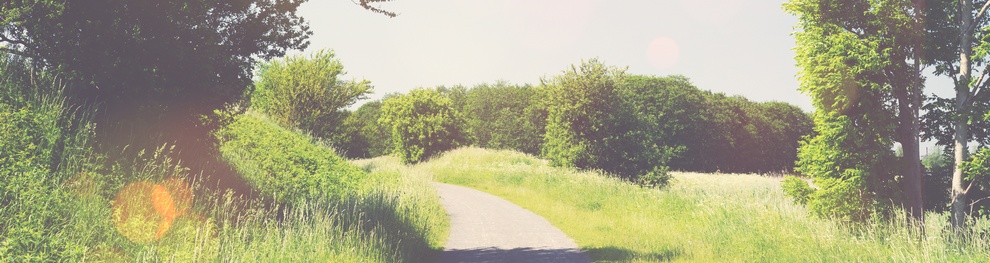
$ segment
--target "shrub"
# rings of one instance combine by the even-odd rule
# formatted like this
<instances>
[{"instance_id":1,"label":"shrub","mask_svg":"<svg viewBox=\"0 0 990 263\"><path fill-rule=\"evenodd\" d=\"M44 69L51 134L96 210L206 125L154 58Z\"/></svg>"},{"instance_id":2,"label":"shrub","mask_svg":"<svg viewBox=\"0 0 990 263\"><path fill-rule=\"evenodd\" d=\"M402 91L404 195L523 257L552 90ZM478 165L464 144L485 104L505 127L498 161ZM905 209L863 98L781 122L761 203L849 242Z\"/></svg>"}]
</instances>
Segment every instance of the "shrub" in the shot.
<instances>
[{"instance_id":1,"label":"shrub","mask_svg":"<svg viewBox=\"0 0 990 263\"><path fill-rule=\"evenodd\" d=\"M415 89L408 94L389 98L383 102L379 124L392 128L392 139L395 151L405 163L412 163L424 160L444 151L452 149L462 144L465 140L461 129L463 122L454 109L452 100L436 90L430 89Z\"/></svg>"},{"instance_id":2,"label":"shrub","mask_svg":"<svg viewBox=\"0 0 990 263\"><path fill-rule=\"evenodd\" d=\"M264 195L283 201L294 202L301 198L308 199L327 197L342 193L355 187L356 181L365 174L359 169L347 163L328 148L315 145L314 140L301 134L292 132L254 114L245 114L236 117L234 122L220 130L217 135L221 142L220 151L224 160L231 164L241 176Z\"/></svg>"},{"instance_id":3,"label":"shrub","mask_svg":"<svg viewBox=\"0 0 990 263\"><path fill-rule=\"evenodd\" d=\"M669 168L665 166L658 166L653 169L645 174L641 175L636 179L638 184L643 187L652 188L662 188L668 185L673 176L669 173Z\"/></svg>"},{"instance_id":4,"label":"shrub","mask_svg":"<svg viewBox=\"0 0 990 263\"><path fill-rule=\"evenodd\" d=\"M782 188L785 194L793 199L796 203L804 205L807 204L808 199L810 195L814 193L815 191L807 182L800 178L793 176L786 176L782 182Z\"/></svg>"}]
</instances>

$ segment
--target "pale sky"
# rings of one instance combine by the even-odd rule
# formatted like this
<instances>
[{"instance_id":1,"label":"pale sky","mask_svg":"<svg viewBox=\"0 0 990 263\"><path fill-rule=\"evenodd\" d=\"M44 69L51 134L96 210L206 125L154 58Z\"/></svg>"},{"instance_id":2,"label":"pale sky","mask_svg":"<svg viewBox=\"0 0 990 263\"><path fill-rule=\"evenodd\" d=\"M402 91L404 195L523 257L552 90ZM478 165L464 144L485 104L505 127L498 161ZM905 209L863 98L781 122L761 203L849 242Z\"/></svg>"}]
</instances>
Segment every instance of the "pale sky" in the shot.
<instances>
[{"instance_id":1,"label":"pale sky","mask_svg":"<svg viewBox=\"0 0 990 263\"><path fill-rule=\"evenodd\" d=\"M413 88L461 85L470 86L504 80L514 84L539 84L540 78L553 76L585 59L596 57L609 65L628 68L627 73L663 76L677 74L687 76L698 88L734 95L741 95L755 101L782 101L796 105L808 112L812 110L810 99L798 91L792 36L798 18L784 12L781 7L783 0L424 0L397 0L380 6L400 14L395 19L367 11L348 0L311 0L301 6L300 14L309 21L313 32L310 46L303 54L326 48L334 50L348 73L345 78L369 79L375 87L374 99L393 92L405 93ZM929 75L926 90L945 96L952 94L950 81L945 77Z\"/></svg>"},{"instance_id":2,"label":"pale sky","mask_svg":"<svg viewBox=\"0 0 990 263\"><path fill-rule=\"evenodd\" d=\"M516 84L539 84L541 77L555 75L584 59L596 57L609 65L628 67L627 73L660 76L679 74L688 77L699 88L734 95L742 95L754 101L781 101L794 104L807 111L811 110L810 99L797 91L792 32L797 19L781 10L782 1L766 0L611 0L398 0L381 6L400 15L394 19L367 11L347 0L311 0L301 7L300 15L309 20L314 34L306 53L321 49L333 49L349 74L345 78L369 79L375 87L374 99L392 92L405 92L414 88L461 84L467 86L501 80Z\"/></svg>"}]
</instances>

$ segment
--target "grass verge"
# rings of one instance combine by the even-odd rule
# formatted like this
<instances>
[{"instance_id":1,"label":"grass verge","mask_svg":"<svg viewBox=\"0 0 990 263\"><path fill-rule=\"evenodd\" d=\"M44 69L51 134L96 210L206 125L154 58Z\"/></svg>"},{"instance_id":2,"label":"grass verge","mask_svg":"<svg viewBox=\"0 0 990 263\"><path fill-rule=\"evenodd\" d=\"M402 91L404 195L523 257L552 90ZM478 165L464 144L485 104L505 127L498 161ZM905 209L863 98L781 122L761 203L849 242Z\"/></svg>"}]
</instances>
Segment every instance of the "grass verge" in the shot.
<instances>
[{"instance_id":1,"label":"grass verge","mask_svg":"<svg viewBox=\"0 0 990 263\"><path fill-rule=\"evenodd\" d=\"M959 239L948 230L947 217L943 214L929 214L923 231L907 226L905 217L852 228L833 221L810 216L805 208L796 204L782 194L778 179L754 175L675 173L672 183L663 190L646 189L597 173L550 167L547 162L522 153L463 147L415 167L433 175L436 181L467 186L497 195L541 215L570 236L596 261L635 262L673 261L678 262L985 262L990 260L990 244L983 236L990 232L990 223L985 219L974 220L972 228Z\"/></svg>"}]
</instances>

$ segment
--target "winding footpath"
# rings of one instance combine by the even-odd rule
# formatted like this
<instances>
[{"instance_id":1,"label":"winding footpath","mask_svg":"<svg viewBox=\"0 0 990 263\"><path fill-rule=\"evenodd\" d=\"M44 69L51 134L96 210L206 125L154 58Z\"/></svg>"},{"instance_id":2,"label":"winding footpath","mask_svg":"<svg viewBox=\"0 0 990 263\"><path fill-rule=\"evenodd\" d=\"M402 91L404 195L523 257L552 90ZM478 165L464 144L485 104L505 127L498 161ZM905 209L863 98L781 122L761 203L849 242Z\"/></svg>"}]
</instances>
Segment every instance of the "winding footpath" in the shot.
<instances>
[{"instance_id":1,"label":"winding footpath","mask_svg":"<svg viewBox=\"0 0 990 263\"><path fill-rule=\"evenodd\" d=\"M440 193L443 205L451 219L450 236L444 250L438 259L439 263L470 262L590 262L589 257L578 248L574 241L543 218L503 199L471 188L439 183L435 183L435 187Z\"/></svg>"}]
</instances>

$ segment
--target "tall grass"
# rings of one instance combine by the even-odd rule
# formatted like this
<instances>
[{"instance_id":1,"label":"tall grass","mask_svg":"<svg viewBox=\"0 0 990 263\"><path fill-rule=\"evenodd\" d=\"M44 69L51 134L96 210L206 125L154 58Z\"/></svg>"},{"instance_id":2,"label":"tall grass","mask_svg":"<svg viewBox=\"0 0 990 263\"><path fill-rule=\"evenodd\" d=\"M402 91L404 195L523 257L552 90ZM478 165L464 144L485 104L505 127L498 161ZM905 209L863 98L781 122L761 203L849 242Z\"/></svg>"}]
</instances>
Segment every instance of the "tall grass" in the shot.
<instances>
[{"instance_id":1,"label":"tall grass","mask_svg":"<svg viewBox=\"0 0 990 263\"><path fill-rule=\"evenodd\" d=\"M990 260L990 244L985 237L990 231L990 219L975 219L971 229L959 237L949 231L946 214L929 214L923 230L909 225L906 218L898 217L861 226L847 226L836 221L809 216L805 207L796 204L782 194L779 179L754 175L675 173L672 183L663 190L646 189L594 172L583 172L547 166L546 161L516 152L462 148L415 167L433 175L437 181L468 186L503 197L546 218L570 236L597 261L644 262L661 261L708 262L983 262Z\"/></svg>"},{"instance_id":2,"label":"tall grass","mask_svg":"<svg viewBox=\"0 0 990 263\"><path fill-rule=\"evenodd\" d=\"M283 194L278 203L272 204L206 188L203 174L189 174L168 145L140 151L136 155L116 154L112 156L94 151L92 118L97 107L67 105L63 94L56 92L45 93L32 88L33 82L10 81L9 70L0 70L0 141L0 262L104 261L127 262L417 262L430 261L446 237L447 219L426 175L407 174L397 160L386 158L360 161L361 168L337 157L308 137L261 121L241 128L244 133L263 133L271 137L287 137L285 148L275 152L271 145L236 143L227 145L232 152L254 153L224 156L235 168L249 176L274 176L257 180L254 191ZM188 183L188 189L173 186L170 182ZM294 185L293 178L305 178L306 182ZM275 161L279 165L269 166L256 164Z\"/></svg>"}]
</instances>

